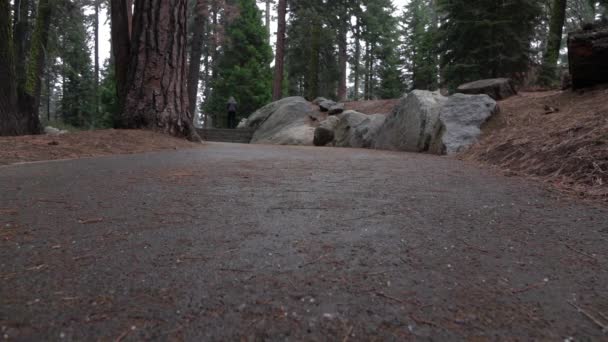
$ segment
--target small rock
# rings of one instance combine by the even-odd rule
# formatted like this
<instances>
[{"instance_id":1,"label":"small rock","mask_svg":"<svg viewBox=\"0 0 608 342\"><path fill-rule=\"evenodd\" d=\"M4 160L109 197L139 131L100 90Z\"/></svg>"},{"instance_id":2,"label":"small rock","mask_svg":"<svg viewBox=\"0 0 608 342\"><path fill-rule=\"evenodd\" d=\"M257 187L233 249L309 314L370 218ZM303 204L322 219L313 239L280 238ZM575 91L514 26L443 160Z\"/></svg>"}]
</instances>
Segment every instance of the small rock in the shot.
<instances>
[{"instance_id":1,"label":"small rock","mask_svg":"<svg viewBox=\"0 0 608 342\"><path fill-rule=\"evenodd\" d=\"M327 101L329 100L323 97L318 97L316 98L311 102L315 105L320 105L322 102Z\"/></svg>"},{"instance_id":2,"label":"small rock","mask_svg":"<svg viewBox=\"0 0 608 342\"><path fill-rule=\"evenodd\" d=\"M344 112L345 106L343 103L339 103L332 106L329 109L329 115L336 115L341 113Z\"/></svg>"},{"instance_id":3,"label":"small rock","mask_svg":"<svg viewBox=\"0 0 608 342\"><path fill-rule=\"evenodd\" d=\"M325 100L319 104L320 110L323 112L327 112L334 106L338 104L334 101L330 100Z\"/></svg>"},{"instance_id":4,"label":"small rock","mask_svg":"<svg viewBox=\"0 0 608 342\"><path fill-rule=\"evenodd\" d=\"M508 98L518 94L512 80L507 78L498 78L496 79L489 79L472 82L461 85L457 88L457 92L460 93L473 95L478 94L485 94L491 97L496 101Z\"/></svg>"}]
</instances>

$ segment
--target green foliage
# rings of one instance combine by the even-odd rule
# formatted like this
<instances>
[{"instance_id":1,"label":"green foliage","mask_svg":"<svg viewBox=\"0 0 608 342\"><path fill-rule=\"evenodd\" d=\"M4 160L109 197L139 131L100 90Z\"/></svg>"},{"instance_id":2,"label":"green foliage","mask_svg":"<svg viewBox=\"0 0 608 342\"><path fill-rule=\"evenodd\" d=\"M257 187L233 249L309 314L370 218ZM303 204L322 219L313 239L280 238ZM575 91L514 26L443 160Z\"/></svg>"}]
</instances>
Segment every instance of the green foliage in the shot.
<instances>
[{"instance_id":1,"label":"green foliage","mask_svg":"<svg viewBox=\"0 0 608 342\"><path fill-rule=\"evenodd\" d=\"M407 78L409 89L434 90L438 88L438 52L436 47L437 39L437 15L436 10L433 6L433 1L429 0L412 0L405 8L402 18L402 28L403 44L401 48L403 56L403 62L406 72L405 77Z\"/></svg>"},{"instance_id":2,"label":"green foliage","mask_svg":"<svg viewBox=\"0 0 608 342\"><path fill-rule=\"evenodd\" d=\"M119 110L118 100L116 86L115 69L113 63L111 63L111 58L105 62L101 75L102 79L99 87L100 109L100 116L95 127L101 127L105 128L114 127L118 117L117 117Z\"/></svg>"},{"instance_id":3,"label":"green foliage","mask_svg":"<svg viewBox=\"0 0 608 342\"><path fill-rule=\"evenodd\" d=\"M534 0L506 0L502 1L488 0L440 0L440 7L443 14L440 29L440 49L443 53L441 60L442 70L445 83L452 89L462 83L486 78L507 77L518 79L528 70L530 60L531 44L537 19L540 12L538 1Z\"/></svg>"},{"instance_id":4,"label":"green foliage","mask_svg":"<svg viewBox=\"0 0 608 342\"><path fill-rule=\"evenodd\" d=\"M256 5L255 0L233 0L238 7L238 15L227 24L225 42L219 59L217 73L212 81L213 90L205 108L207 112L212 114L216 117L215 126L222 127L226 125L226 104L230 96L234 96L239 104L237 118L246 117L271 100L271 90L272 76L270 65L272 58L272 51L268 43L267 32L262 22L261 12Z\"/></svg>"},{"instance_id":5,"label":"green foliage","mask_svg":"<svg viewBox=\"0 0 608 342\"><path fill-rule=\"evenodd\" d=\"M88 38L85 16L81 7L66 3L63 12L67 15L59 19L61 30L58 31L59 55L62 61L61 68L61 73L63 81L62 88L62 96L60 106L60 111L63 121L76 127L94 128L99 118L95 118L94 89L94 77L90 50L88 44Z\"/></svg>"}]
</instances>

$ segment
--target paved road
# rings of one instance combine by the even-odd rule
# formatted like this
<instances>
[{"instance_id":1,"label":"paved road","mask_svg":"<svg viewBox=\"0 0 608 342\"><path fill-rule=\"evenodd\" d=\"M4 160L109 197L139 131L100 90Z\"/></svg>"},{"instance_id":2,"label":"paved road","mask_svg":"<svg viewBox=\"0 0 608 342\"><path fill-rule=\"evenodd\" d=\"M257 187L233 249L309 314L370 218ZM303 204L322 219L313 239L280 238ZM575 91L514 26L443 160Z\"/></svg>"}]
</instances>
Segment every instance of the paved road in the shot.
<instances>
[{"instance_id":1,"label":"paved road","mask_svg":"<svg viewBox=\"0 0 608 342\"><path fill-rule=\"evenodd\" d=\"M502 339L599 340L608 338L599 325L608 323L608 210L572 200L554 199L555 195L520 179L502 177L449 158L375 151L220 144L211 144L198 149L0 167L0 337L18 340L241 340L389 340Z\"/></svg>"}]
</instances>

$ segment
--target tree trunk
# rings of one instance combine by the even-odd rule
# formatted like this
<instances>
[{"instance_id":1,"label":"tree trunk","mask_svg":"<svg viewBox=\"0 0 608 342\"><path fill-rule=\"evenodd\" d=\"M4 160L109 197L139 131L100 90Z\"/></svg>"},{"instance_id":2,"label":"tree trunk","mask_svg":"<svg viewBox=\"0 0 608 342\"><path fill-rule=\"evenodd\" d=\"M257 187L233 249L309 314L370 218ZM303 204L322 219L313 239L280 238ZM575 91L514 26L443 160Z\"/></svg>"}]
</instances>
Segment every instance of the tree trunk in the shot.
<instances>
[{"instance_id":1,"label":"tree trunk","mask_svg":"<svg viewBox=\"0 0 608 342\"><path fill-rule=\"evenodd\" d=\"M95 116L97 119L99 112L99 0L94 0L94 101L95 108L94 110Z\"/></svg>"},{"instance_id":2,"label":"tree trunk","mask_svg":"<svg viewBox=\"0 0 608 342\"><path fill-rule=\"evenodd\" d=\"M347 64L348 60L347 41L347 28L343 26L346 25L346 18L342 18L338 32L338 53L339 75L338 91L337 92L338 101L343 101L346 99L347 87Z\"/></svg>"},{"instance_id":3,"label":"tree trunk","mask_svg":"<svg viewBox=\"0 0 608 342\"><path fill-rule=\"evenodd\" d=\"M354 99L355 101L359 100L360 80L360 63L361 51L360 40L361 28L359 23L359 19L357 16L355 27L355 45L354 66L353 70L354 76Z\"/></svg>"},{"instance_id":4,"label":"tree trunk","mask_svg":"<svg viewBox=\"0 0 608 342\"><path fill-rule=\"evenodd\" d=\"M19 94L19 109L22 114L23 126L28 134L40 134L42 130L39 117L40 98L42 86L42 77L45 66L48 37L50 26L51 14L53 5L47 0L40 0L38 6L36 22L31 41L31 45L27 70L27 76L24 91Z\"/></svg>"},{"instance_id":5,"label":"tree trunk","mask_svg":"<svg viewBox=\"0 0 608 342\"><path fill-rule=\"evenodd\" d=\"M17 79L17 85L18 89L24 89L26 80L27 42L29 28L28 11L29 13L30 0L16 0L14 8L15 9L14 16L14 33L13 37L15 57L15 63Z\"/></svg>"},{"instance_id":6,"label":"tree trunk","mask_svg":"<svg viewBox=\"0 0 608 342\"><path fill-rule=\"evenodd\" d=\"M18 118L16 77L13 50L11 42L12 42L10 10L9 0L0 0L0 78L3 82L0 82L0 136L15 135L21 134Z\"/></svg>"},{"instance_id":7,"label":"tree trunk","mask_svg":"<svg viewBox=\"0 0 608 342\"><path fill-rule=\"evenodd\" d=\"M117 94L119 111L122 112L124 106L127 89L127 77L130 58L130 48L131 50L130 34L129 5L130 1L126 0L111 0L111 35L112 49L114 56L114 62Z\"/></svg>"},{"instance_id":8,"label":"tree trunk","mask_svg":"<svg viewBox=\"0 0 608 342\"><path fill-rule=\"evenodd\" d=\"M319 92L319 61L320 45L321 25L318 21L318 19L315 19L315 22L312 23L311 42L309 61L308 80L308 85L307 94L310 101L320 95Z\"/></svg>"},{"instance_id":9,"label":"tree trunk","mask_svg":"<svg viewBox=\"0 0 608 342\"><path fill-rule=\"evenodd\" d=\"M567 0L553 0L552 6L549 32L547 48L543 57L543 64L539 81L541 84L548 85L554 82L557 78L556 68L562 40L563 28L565 20Z\"/></svg>"},{"instance_id":10,"label":"tree trunk","mask_svg":"<svg viewBox=\"0 0 608 342\"><path fill-rule=\"evenodd\" d=\"M270 13L271 9L271 0L266 0L265 6L266 4L265 17L265 24L267 31L268 35L268 39L270 42L270 38L272 34L271 29L271 17Z\"/></svg>"},{"instance_id":11,"label":"tree trunk","mask_svg":"<svg viewBox=\"0 0 608 342\"><path fill-rule=\"evenodd\" d=\"M207 0L197 0L194 16L194 25L191 42L190 59L188 74L188 90L189 112L194 116L196 112L197 97L198 91L198 86L200 77L201 59L203 48L203 43L205 35L205 25L208 14L208 7Z\"/></svg>"},{"instance_id":12,"label":"tree trunk","mask_svg":"<svg viewBox=\"0 0 608 342\"><path fill-rule=\"evenodd\" d=\"M276 101L282 99L282 89L284 74L284 60L285 44L286 22L286 0L279 0L278 7L278 23L277 38L275 58L275 66L273 88L273 100Z\"/></svg>"},{"instance_id":13,"label":"tree trunk","mask_svg":"<svg viewBox=\"0 0 608 342\"><path fill-rule=\"evenodd\" d=\"M187 0L136 0L133 20L132 45L127 82L127 94L122 115L122 126L129 128L148 128L191 140L200 140L194 128L192 116L188 110L186 42L187 36Z\"/></svg>"}]
</instances>

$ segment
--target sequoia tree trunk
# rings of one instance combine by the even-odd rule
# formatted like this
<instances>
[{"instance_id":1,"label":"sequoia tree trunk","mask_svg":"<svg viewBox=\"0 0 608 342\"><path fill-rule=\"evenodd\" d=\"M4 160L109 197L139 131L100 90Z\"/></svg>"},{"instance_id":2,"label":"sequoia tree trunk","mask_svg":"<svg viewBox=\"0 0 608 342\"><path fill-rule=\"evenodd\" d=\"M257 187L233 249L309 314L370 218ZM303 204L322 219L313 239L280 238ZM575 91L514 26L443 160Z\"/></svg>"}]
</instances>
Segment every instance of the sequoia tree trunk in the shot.
<instances>
[{"instance_id":1,"label":"sequoia tree trunk","mask_svg":"<svg viewBox=\"0 0 608 342\"><path fill-rule=\"evenodd\" d=\"M346 27L343 27L344 23L340 23L340 27L338 34L338 51L339 73L339 78L338 89L337 93L338 101L343 101L346 99L347 91L347 64L348 60L347 41L347 36ZM346 21L346 17L342 20Z\"/></svg>"},{"instance_id":2,"label":"sequoia tree trunk","mask_svg":"<svg viewBox=\"0 0 608 342\"><path fill-rule=\"evenodd\" d=\"M361 51L360 40L361 28L359 22L359 18L357 15L356 19L355 30L354 36L355 34L355 48L353 74L354 72L354 99L355 101L359 100L360 82L360 63Z\"/></svg>"},{"instance_id":3,"label":"sequoia tree trunk","mask_svg":"<svg viewBox=\"0 0 608 342\"><path fill-rule=\"evenodd\" d=\"M10 7L9 0L0 0L0 79L3 80L0 84L0 136L17 135L21 133L18 120L16 76L12 43Z\"/></svg>"},{"instance_id":4,"label":"sequoia tree trunk","mask_svg":"<svg viewBox=\"0 0 608 342\"><path fill-rule=\"evenodd\" d=\"M286 0L279 0L278 7L278 23L277 38L275 58L275 66L273 88L273 100L276 101L282 99L282 90L284 74L284 58L285 44L286 22Z\"/></svg>"},{"instance_id":5,"label":"sequoia tree trunk","mask_svg":"<svg viewBox=\"0 0 608 342\"><path fill-rule=\"evenodd\" d=\"M25 89L18 94L19 108L21 115L22 126L25 130L27 134L40 134L42 131L39 116L40 98L42 86L42 76L45 68L46 54L48 43L48 37L50 26L51 16L53 5L50 0L39 0L35 27L32 34L30 51L27 69L27 76L25 82Z\"/></svg>"},{"instance_id":6,"label":"sequoia tree trunk","mask_svg":"<svg viewBox=\"0 0 608 342\"><path fill-rule=\"evenodd\" d=\"M27 47L29 24L28 16L30 1L28 0L16 0L14 8L15 9L14 16L14 33L13 37L15 58L15 65L17 80L17 85L18 89L22 89L25 87L26 75Z\"/></svg>"},{"instance_id":7,"label":"sequoia tree trunk","mask_svg":"<svg viewBox=\"0 0 608 342\"><path fill-rule=\"evenodd\" d=\"M194 25L192 34L190 56L190 61L188 75L188 98L189 104L188 109L193 116L196 112L196 107L197 101L198 87L200 76L201 62L201 58L203 50L203 45L205 34L205 29L206 19L208 15L208 7L207 0L197 0L194 16Z\"/></svg>"},{"instance_id":8,"label":"sequoia tree trunk","mask_svg":"<svg viewBox=\"0 0 608 342\"><path fill-rule=\"evenodd\" d=\"M133 18L132 46L127 81L127 94L121 118L123 127L132 128L147 128L195 141L201 141L194 128L191 114L188 109L186 42L187 36L187 0L136 0Z\"/></svg>"}]
</instances>

